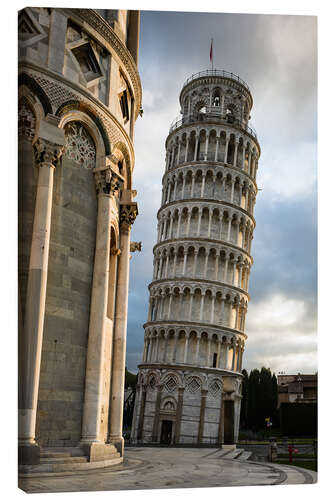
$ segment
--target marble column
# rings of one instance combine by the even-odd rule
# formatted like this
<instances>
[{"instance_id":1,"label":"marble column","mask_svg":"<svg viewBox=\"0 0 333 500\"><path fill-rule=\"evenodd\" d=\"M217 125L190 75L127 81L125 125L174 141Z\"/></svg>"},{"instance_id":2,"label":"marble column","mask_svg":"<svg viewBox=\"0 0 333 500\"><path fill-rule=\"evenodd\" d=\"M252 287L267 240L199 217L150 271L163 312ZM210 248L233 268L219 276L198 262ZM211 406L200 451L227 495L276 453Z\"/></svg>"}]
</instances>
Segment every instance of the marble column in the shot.
<instances>
[{"instance_id":1,"label":"marble column","mask_svg":"<svg viewBox=\"0 0 333 500\"><path fill-rule=\"evenodd\" d=\"M202 198L204 197L205 185L206 175L204 175L206 174L202 175L202 179L201 190L200 197Z\"/></svg>"},{"instance_id":2,"label":"marble column","mask_svg":"<svg viewBox=\"0 0 333 500\"><path fill-rule=\"evenodd\" d=\"M228 224L227 239L228 243L230 241L231 229L232 218L229 214L228 219Z\"/></svg>"},{"instance_id":3,"label":"marble column","mask_svg":"<svg viewBox=\"0 0 333 500\"><path fill-rule=\"evenodd\" d=\"M184 387L179 387L178 390L178 397L176 414L175 429L174 439L174 443L177 444L179 443L180 435L181 420L183 407L183 401Z\"/></svg>"},{"instance_id":4,"label":"marble column","mask_svg":"<svg viewBox=\"0 0 333 500\"><path fill-rule=\"evenodd\" d=\"M189 140L190 142L189 136L186 140L185 158L184 161L186 163L188 159L188 154Z\"/></svg>"},{"instance_id":5,"label":"marble column","mask_svg":"<svg viewBox=\"0 0 333 500\"><path fill-rule=\"evenodd\" d=\"M218 281L219 265L219 261L220 255L217 253L215 257L215 281Z\"/></svg>"},{"instance_id":6,"label":"marble column","mask_svg":"<svg viewBox=\"0 0 333 500\"><path fill-rule=\"evenodd\" d=\"M128 302L129 261L130 235L130 229L138 213L137 204L131 201L131 191L126 191L123 196L120 208L120 246L121 254L119 258L118 268L114 334L113 345L111 392L110 440L116 447L119 452L123 455L123 451L124 441L122 435L123 413L124 389L126 348L127 312Z\"/></svg>"},{"instance_id":7,"label":"marble column","mask_svg":"<svg viewBox=\"0 0 333 500\"><path fill-rule=\"evenodd\" d=\"M201 396L200 416L198 432L198 444L201 444L202 442L204 428L205 414L206 405L206 401L208 390L206 389L202 389Z\"/></svg>"},{"instance_id":8,"label":"marble column","mask_svg":"<svg viewBox=\"0 0 333 500\"><path fill-rule=\"evenodd\" d=\"M188 249L186 248L184 249L184 253L183 268L182 275L185 276L187 263Z\"/></svg>"},{"instance_id":9,"label":"marble column","mask_svg":"<svg viewBox=\"0 0 333 500\"><path fill-rule=\"evenodd\" d=\"M38 167L38 176L28 276L24 326L19 337L19 399L18 422L19 453L18 457L21 464L35 464L40 462L40 451L35 439L35 432L42 346L45 308L47 278L51 221L54 171L56 167L57 161L62 152L64 143L64 131L57 126L59 120L55 117L49 115L40 125L39 137L35 143L35 154Z\"/></svg>"},{"instance_id":10,"label":"marble column","mask_svg":"<svg viewBox=\"0 0 333 500\"><path fill-rule=\"evenodd\" d=\"M227 161L227 157L229 142L229 138L227 138L225 148L224 162L226 165Z\"/></svg>"},{"instance_id":11,"label":"marble column","mask_svg":"<svg viewBox=\"0 0 333 500\"><path fill-rule=\"evenodd\" d=\"M105 403L104 384L106 379L110 380L110 367L105 366L106 335L111 335L108 343L112 347L112 334L113 324L108 324L113 320L107 319L107 313L109 282L109 275L112 211L112 199L114 195L123 185L123 179L109 166L100 168L94 170L98 206L95 255L90 310L86 368L85 389L83 411L81 445L89 456L89 460L94 461L102 452L105 440L101 433L100 425L102 418L102 414L107 409L103 407Z\"/></svg>"},{"instance_id":12,"label":"marble column","mask_svg":"<svg viewBox=\"0 0 333 500\"><path fill-rule=\"evenodd\" d=\"M209 135L206 134L205 150L204 157L204 161L207 161L208 149L209 139Z\"/></svg>"},{"instance_id":13,"label":"marble column","mask_svg":"<svg viewBox=\"0 0 333 500\"><path fill-rule=\"evenodd\" d=\"M144 421L145 405L146 401L147 387L146 385L142 385L141 388L141 396L140 407L139 418L137 434L137 439L139 442L142 441L143 435L143 427Z\"/></svg>"},{"instance_id":14,"label":"marble column","mask_svg":"<svg viewBox=\"0 0 333 500\"><path fill-rule=\"evenodd\" d=\"M185 338L185 344L184 348L183 363L185 364L187 363L188 349L189 335L190 334L186 333Z\"/></svg>"},{"instance_id":15,"label":"marble column","mask_svg":"<svg viewBox=\"0 0 333 500\"><path fill-rule=\"evenodd\" d=\"M237 163L238 149L239 142L237 140L235 144L234 157L233 166L236 167L237 167Z\"/></svg>"},{"instance_id":16,"label":"marble column","mask_svg":"<svg viewBox=\"0 0 333 500\"><path fill-rule=\"evenodd\" d=\"M214 161L217 162L218 160L219 143L219 138L216 138L216 143L215 154Z\"/></svg>"},{"instance_id":17,"label":"marble column","mask_svg":"<svg viewBox=\"0 0 333 500\"><path fill-rule=\"evenodd\" d=\"M195 358L195 365L198 365L199 353L201 337L198 333L197 335L196 349Z\"/></svg>"},{"instance_id":18,"label":"marble column","mask_svg":"<svg viewBox=\"0 0 333 500\"><path fill-rule=\"evenodd\" d=\"M152 433L152 442L157 442L158 440L158 427L160 415L161 398L163 385L159 384L156 388L157 391L155 404L154 417Z\"/></svg>"},{"instance_id":19,"label":"marble column","mask_svg":"<svg viewBox=\"0 0 333 500\"><path fill-rule=\"evenodd\" d=\"M214 323L215 307L215 301L216 297L214 294L212 297L211 314L210 322L213 323Z\"/></svg>"}]
</instances>

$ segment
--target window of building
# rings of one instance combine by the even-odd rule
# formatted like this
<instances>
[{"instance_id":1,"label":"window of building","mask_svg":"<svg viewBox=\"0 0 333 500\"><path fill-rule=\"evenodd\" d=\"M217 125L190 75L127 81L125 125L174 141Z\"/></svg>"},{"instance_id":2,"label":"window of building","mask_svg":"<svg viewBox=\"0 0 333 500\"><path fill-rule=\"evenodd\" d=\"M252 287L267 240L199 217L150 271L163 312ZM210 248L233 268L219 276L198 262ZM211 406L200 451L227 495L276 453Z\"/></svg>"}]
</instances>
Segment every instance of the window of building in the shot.
<instances>
[{"instance_id":1,"label":"window of building","mask_svg":"<svg viewBox=\"0 0 333 500\"><path fill-rule=\"evenodd\" d=\"M127 83L127 82L121 72L120 74L120 84L118 93L120 106L122 115L125 122L126 122L130 119L131 105L131 98L132 100L131 92Z\"/></svg>"},{"instance_id":2,"label":"window of building","mask_svg":"<svg viewBox=\"0 0 333 500\"><path fill-rule=\"evenodd\" d=\"M217 353L214 353L213 356L213 366L214 368L217 367Z\"/></svg>"},{"instance_id":3,"label":"window of building","mask_svg":"<svg viewBox=\"0 0 333 500\"><path fill-rule=\"evenodd\" d=\"M102 76L102 73L98 62L94 52L90 44L89 43L85 43L73 48L72 47L72 52L75 57L86 80L89 82L93 80Z\"/></svg>"},{"instance_id":4,"label":"window of building","mask_svg":"<svg viewBox=\"0 0 333 500\"><path fill-rule=\"evenodd\" d=\"M128 119L129 121L129 114L128 99L127 90L124 90L120 95L120 104L123 118L127 121Z\"/></svg>"}]
</instances>

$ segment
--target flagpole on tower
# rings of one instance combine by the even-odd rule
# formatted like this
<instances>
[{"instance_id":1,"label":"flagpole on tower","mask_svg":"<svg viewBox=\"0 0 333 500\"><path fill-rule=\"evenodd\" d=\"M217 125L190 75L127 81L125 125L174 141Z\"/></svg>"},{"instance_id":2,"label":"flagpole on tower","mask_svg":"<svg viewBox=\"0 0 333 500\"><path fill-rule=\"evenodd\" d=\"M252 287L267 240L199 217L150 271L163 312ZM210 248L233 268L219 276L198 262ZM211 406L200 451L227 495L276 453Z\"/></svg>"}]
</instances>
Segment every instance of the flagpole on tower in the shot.
<instances>
[{"instance_id":1,"label":"flagpole on tower","mask_svg":"<svg viewBox=\"0 0 333 500\"><path fill-rule=\"evenodd\" d=\"M210 59L212 67L211 69L213 70L213 37L211 40L210 55Z\"/></svg>"}]
</instances>

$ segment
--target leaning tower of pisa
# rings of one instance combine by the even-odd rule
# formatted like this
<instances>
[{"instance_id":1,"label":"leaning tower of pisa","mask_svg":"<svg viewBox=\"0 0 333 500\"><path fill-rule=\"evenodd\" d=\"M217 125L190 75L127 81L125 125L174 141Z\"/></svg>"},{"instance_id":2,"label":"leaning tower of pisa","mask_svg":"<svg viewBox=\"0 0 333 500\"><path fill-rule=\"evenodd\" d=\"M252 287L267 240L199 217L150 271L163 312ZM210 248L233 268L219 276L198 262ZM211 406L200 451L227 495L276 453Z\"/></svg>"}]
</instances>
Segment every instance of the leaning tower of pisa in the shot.
<instances>
[{"instance_id":1,"label":"leaning tower of pisa","mask_svg":"<svg viewBox=\"0 0 333 500\"><path fill-rule=\"evenodd\" d=\"M249 300L248 289L250 271L252 263L251 246L255 224L253 213L257 191L256 178L260 148L256 134L248 124L253 101L248 85L237 76L225 71L209 70L190 76L180 92L181 115L172 124L166 140L166 165L164 173L161 206L158 212L158 236L154 251L154 264L153 279L149 287L150 296L148 320L145 325L144 350L142 362L139 366L138 382L132 429L132 442L153 442L171 444L200 444L231 445L237 442L241 400L242 361L245 341L245 319Z\"/></svg>"}]
</instances>

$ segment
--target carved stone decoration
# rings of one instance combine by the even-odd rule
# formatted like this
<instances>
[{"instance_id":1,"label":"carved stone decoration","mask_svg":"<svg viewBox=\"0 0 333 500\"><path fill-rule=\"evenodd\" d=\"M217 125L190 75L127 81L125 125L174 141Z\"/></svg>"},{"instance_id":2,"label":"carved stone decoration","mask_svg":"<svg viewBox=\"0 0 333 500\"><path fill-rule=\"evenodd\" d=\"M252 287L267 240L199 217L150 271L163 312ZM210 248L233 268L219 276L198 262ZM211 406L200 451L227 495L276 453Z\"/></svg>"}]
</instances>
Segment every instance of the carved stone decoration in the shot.
<instances>
[{"instance_id":1,"label":"carved stone decoration","mask_svg":"<svg viewBox=\"0 0 333 500\"><path fill-rule=\"evenodd\" d=\"M165 390L170 393L174 392L177 386L178 385L177 380L174 376L171 375L166 378L164 385Z\"/></svg>"},{"instance_id":2,"label":"carved stone decoration","mask_svg":"<svg viewBox=\"0 0 333 500\"><path fill-rule=\"evenodd\" d=\"M40 165L45 164L52 165L56 167L58 159L59 159L64 149L64 146L55 144L45 139L39 138L35 142L34 146L35 160Z\"/></svg>"},{"instance_id":3,"label":"carved stone decoration","mask_svg":"<svg viewBox=\"0 0 333 500\"><path fill-rule=\"evenodd\" d=\"M128 229L134 222L138 214L138 212L137 203L133 202L134 203L129 203L121 205L120 214L120 227L126 229Z\"/></svg>"},{"instance_id":4,"label":"carved stone decoration","mask_svg":"<svg viewBox=\"0 0 333 500\"><path fill-rule=\"evenodd\" d=\"M137 252L135 251L141 252L142 248L142 242L131 242L130 245L130 252Z\"/></svg>"},{"instance_id":5,"label":"carved stone decoration","mask_svg":"<svg viewBox=\"0 0 333 500\"><path fill-rule=\"evenodd\" d=\"M78 122L70 122L65 127L65 136L66 140L64 157L73 160L82 166L87 169L92 169L95 167L96 159L96 150L94 142L82 124Z\"/></svg>"},{"instance_id":6,"label":"carved stone decoration","mask_svg":"<svg viewBox=\"0 0 333 500\"><path fill-rule=\"evenodd\" d=\"M106 194L114 195L123 187L124 181L122 177L115 172L109 167L103 170L97 170L93 173L95 173L95 178L96 190L97 194L105 193Z\"/></svg>"},{"instance_id":7,"label":"carved stone decoration","mask_svg":"<svg viewBox=\"0 0 333 500\"><path fill-rule=\"evenodd\" d=\"M216 379L215 379L211 381L208 387L208 394L213 398L215 398L221 394L222 388L222 384L220 380Z\"/></svg>"},{"instance_id":8,"label":"carved stone decoration","mask_svg":"<svg viewBox=\"0 0 333 500\"><path fill-rule=\"evenodd\" d=\"M193 394L197 392L201 387L201 381L199 377L191 376L187 378L186 383L185 389L191 393Z\"/></svg>"},{"instance_id":9,"label":"carved stone decoration","mask_svg":"<svg viewBox=\"0 0 333 500\"><path fill-rule=\"evenodd\" d=\"M36 121L35 115L24 99L19 103L18 118L18 135L27 139L31 142L33 141L35 135Z\"/></svg>"}]
</instances>

